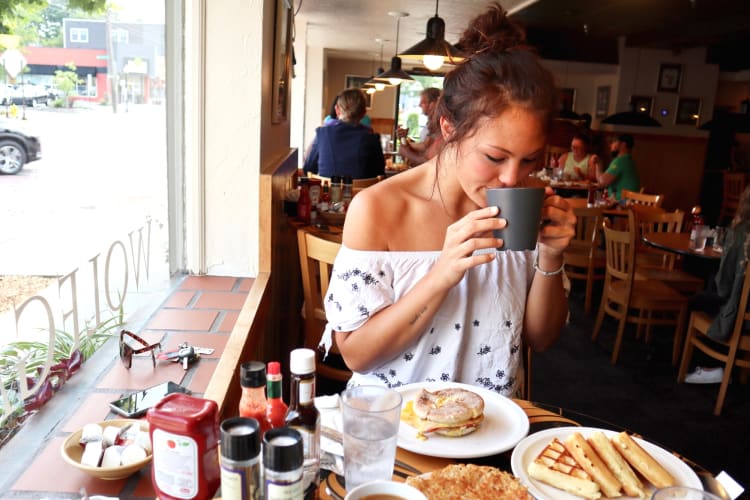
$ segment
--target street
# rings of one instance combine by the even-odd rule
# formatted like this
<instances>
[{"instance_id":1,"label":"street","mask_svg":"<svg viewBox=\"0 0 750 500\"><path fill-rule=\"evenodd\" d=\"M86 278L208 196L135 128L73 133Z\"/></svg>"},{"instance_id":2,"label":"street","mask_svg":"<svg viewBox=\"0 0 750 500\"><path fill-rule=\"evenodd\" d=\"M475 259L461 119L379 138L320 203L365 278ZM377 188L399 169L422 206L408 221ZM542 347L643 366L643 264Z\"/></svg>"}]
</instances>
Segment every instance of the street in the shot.
<instances>
[{"instance_id":1,"label":"street","mask_svg":"<svg viewBox=\"0 0 750 500\"><path fill-rule=\"evenodd\" d=\"M0 275L24 275L51 276L67 274L110 246L112 242L143 226L146 219L150 218L162 225L162 233L166 236L167 212L165 116L165 107L157 105L130 106L127 113L121 104L115 116L110 106L93 105L91 109L26 109L26 120L16 119L10 121L30 130L40 137L42 148L42 160L26 164L18 175L0 175Z\"/></svg>"},{"instance_id":2,"label":"street","mask_svg":"<svg viewBox=\"0 0 750 500\"><path fill-rule=\"evenodd\" d=\"M78 310L79 329L100 315L105 319L116 313L121 304L126 318L139 314L140 308L149 303L149 294L159 293L169 280L165 106L131 106L126 114L120 106L116 115L106 105L78 110L26 109L26 120L11 119L12 123L33 131L41 140L42 159L25 165L17 175L0 175L0 275L64 277L75 272L75 279L65 279L59 286L56 280L46 289L38 293L47 303L35 300L15 314L12 310L0 315L0 345L16 338L47 338L50 313L55 321L54 328L72 331L72 319L62 320L66 311Z\"/></svg>"}]
</instances>

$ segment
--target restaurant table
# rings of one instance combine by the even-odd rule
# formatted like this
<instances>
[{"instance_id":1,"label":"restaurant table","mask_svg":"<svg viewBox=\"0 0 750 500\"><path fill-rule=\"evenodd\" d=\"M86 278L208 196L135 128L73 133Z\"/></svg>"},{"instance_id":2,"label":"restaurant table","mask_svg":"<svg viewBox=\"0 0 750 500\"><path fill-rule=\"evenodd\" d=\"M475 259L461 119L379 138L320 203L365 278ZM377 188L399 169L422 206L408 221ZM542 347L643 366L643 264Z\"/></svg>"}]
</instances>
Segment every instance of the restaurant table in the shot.
<instances>
[{"instance_id":1,"label":"restaurant table","mask_svg":"<svg viewBox=\"0 0 750 500\"><path fill-rule=\"evenodd\" d=\"M690 248L690 233L661 232L649 233L642 236L643 241L652 247L682 255L687 256L710 260L721 260L722 251L716 250L711 246L707 246L701 251L695 250Z\"/></svg>"},{"instance_id":2,"label":"restaurant table","mask_svg":"<svg viewBox=\"0 0 750 500\"><path fill-rule=\"evenodd\" d=\"M602 186L597 183L582 181L561 181L551 180L548 185L553 188L557 194L564 197L579 198L586 198L588 193L589 189L593 189L596 191L606 189L606 186Z\"/></svg>"},{"instance_id":3,"label":"restaurant table","mask_svg":"<svg viewBox=\"0 0 750 500\"><path fill-rule=\"evenodd\" d=\"M601 428L619 432L625 431L658 445L654 441L615 424L584 414L552 405L524 400L513 399L523 409L529 419L529 435L547 429L557 427L580 426ZM493 466L505 471L511 472L510 462L512 450L491 456L469 459L451 459L420 455L398 448L396 459L424 472L438 469L450 464L459 462ZM674 452L663 446L659 445L686 463L699 477L705 490L713 493L724 499L729 499L729 495L709 471L689 459ZM342 477L327 471L321 471L323 477L318 492L318 499L342 500L346 494ZM414 473L395 466L393 480L403 481Z\"/></svg>"}]
</instances>

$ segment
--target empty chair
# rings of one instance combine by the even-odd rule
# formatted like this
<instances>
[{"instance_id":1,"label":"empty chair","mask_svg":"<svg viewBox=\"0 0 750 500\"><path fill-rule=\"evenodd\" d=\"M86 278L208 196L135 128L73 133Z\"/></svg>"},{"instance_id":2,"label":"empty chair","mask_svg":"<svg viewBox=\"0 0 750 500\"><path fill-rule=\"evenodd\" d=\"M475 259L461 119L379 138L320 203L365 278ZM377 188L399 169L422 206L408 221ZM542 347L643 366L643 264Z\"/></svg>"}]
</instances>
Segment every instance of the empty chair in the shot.
<instances>
[{"instance_id":1,"label":"empty chair","mask_svg":"<svg viewBox=\"0 0 750 500\"><path fill-rule=\"evenodd\" d=\"M724 363L724 372L713 413L718 417L721 413L732 373L735 366L750 371L750 333L743 329L745 322L750 321L750 315L747 311L748 296L750 295L750 261L746 264L744 279L733 330L728 340L720 341L708 337L707 333L713 320L707 313L700 311L692 311L687 331L685 346L678 374L678 382L684 382L694 349L695 347L712 358Z\"/></svg>"},{"instance_id":2,"label":"empty chair","mask_svg":"<svg viewBox=\"0 0 750 500\"><path fill-rule=\"evenodd\" d=\"M333 362L323 362L322 357L317 348L326 324L326 316L324 306L324 299L327 292L332 266L341 244L321 238L303 229L297 229L297 235L304 296L305 330L304 340L305 346L318 352L318 360L316 368L317 374L328 379L343 381L348 381L352 374L343 364L343 358L340 362L342 366L334 366ZM328 356L338 361L340 356ZM333 353L337 352L334 345Z\"/></svg>"},{"instance_id":3,"label":"empty chair","mask_svg":"<svg viewBox=\"0 0 750 500\"><path fill-rule=\"evenodd\" d=\"M586 314L590 314L592 301L593 285L595 281L604 279L604 269L606 265L605 253L600 247L600 231L603 215L603 207L575 207L574 212L577 218L576 227L576 233L564 253L565 261L565 271L568 278L585 281L585 302L584 309Z\"/></svg>"},{"instance_id":4,"label":"empty chair","mask_svg":"<svg viewBox=\"0 0 750 500\"><path fill-rule=\"evenodd\" d=\"M627 200L630 204L641 205L646 205L660 207L663 201L663 195L659 194L651 194L632 191L625 189L623 189L621 193L621 200Z\"/></svg>"},{"instance_id":5,"label":"empty chair","mask_svg":"<svg viewBox=\"0 0 750 500\"><path fill-rule=\"evenodd\" d=\"M744 189L747 182L747 174L738 172L723 172L723 183L722 202L719 217L719 223L724 223L733 218L736 212L739 203L740 197Z\"/></svg>"},{"instance_id":6,"label":"empty chair","mask_svg":"<svg viewBox=\"0 0 750 500\"><path fill-rule=\"evenodd\" d=\"M610 228L606 221L603 225L606 251L606 270L601 302L591 339L596 342L606 313L619 321L611 361L612 365L617 363L626 324L631 323L637 325L638 334L645 327L646 338L650 337L652 326L663 325L675 325L672 363L677 364L681 347L681 342L687 311L687 297L658 280L647 279L635 280L636 257L635 246L635 231L629 230L621 231ZM629 227L636 227L632 210L629 214Z\"/></svg>"},{"instance_id":7,"label":"empty chair","mask_svg":"<svg viewBox=\"0 0 750 500\"><path fill-rule=\"evenodd\" d=\"M675 253L654 248L642 242L642 236L650 233L663 232L681 232L683 224L684 212L677 210L670 212L658 212L648 209L640 209L637 205L632 207L636 223L636 231L637 251L636 280L643 279L655 279L663 281L673 288L683 293L692 294L705 288L705 284L703 279L687 272L680 268L681 263Z\"/></svg>"}]
</instances>

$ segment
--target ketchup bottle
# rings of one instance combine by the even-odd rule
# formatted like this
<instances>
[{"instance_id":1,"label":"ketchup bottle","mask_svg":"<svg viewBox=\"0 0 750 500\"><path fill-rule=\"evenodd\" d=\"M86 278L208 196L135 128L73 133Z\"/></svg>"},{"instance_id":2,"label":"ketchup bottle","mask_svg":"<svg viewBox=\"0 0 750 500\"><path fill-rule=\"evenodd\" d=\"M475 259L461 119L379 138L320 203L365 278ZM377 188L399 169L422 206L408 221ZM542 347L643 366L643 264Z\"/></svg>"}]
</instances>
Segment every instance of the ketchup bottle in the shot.
<instances>
[{"instance_id":1,"label":"ketchup bottle","mask_svg":"<svg viewBox=\"0 0 750 500\"><path fill-rule=\"evenodd\" d=\"M240 381L242 388L242 393L239 404L239 416L247 418L254 418L259 422L261 435L269 428L266 418L266 414L267 402L265 394L266 379L265 372L266 369L265 364L259 361L253 361L242 364L240 370Z\"/></svg>"},{"instance_id":2,"label":"ketchup bottle","mask_svg":"<svg viewBox=\"0 0 750 500\"><path fill-rule=\"evenodd\" d=\"M191 499L200 500L213 498L220 485L220 470L218 444L220 437L218 417L218 405L214 401L195 397L182 393L173 393L166 396L146 413L153 450L152 481L154 489L160 499L165 500Z\"/></svg>"},{"instance_id":3,"label":"ketchup bottle","mask_svg":"<svg viewBox=\"0 0 750 500\"><path fill-rule=\"evenodd\" d=\"M280 369L280 363L276 361L268 362L267 369L267 403L266 416L267 424L272 428L284 427L285 423L285 418L288 408L282 398L282 375Z\"/></svg>"}]
</instances>

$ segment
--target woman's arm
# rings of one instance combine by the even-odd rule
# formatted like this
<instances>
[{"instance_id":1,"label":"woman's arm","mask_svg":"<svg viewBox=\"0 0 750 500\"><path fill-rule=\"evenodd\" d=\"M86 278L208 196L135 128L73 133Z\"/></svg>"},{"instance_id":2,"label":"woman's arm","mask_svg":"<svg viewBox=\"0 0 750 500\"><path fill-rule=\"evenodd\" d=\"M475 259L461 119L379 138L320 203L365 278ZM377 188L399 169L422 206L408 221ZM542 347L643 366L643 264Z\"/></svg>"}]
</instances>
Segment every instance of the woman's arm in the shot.
<instances>
[{"instance_id":1,"label":"woman's arm","mask_svg":"<svg viewBox=\"0 0 750 500\"><path fill-rule=\"evenodd\" d=\"M565 292L562 272L550 276L536 269L531 288L527 297L524 324L524 338L534 351L541 351L547 348L557 340L565 323L568 313L568 302ZM559 196L546 196L542 219L546 221L540 233L538 255L538 268L547 273L554 272L563 266L563 253L574 234L576 218L567 202ZM548 189L548 194L552 192Z\"/></svg>"},{"instance_id":2,"label":"woman's arm","mask_svg":"<svg viewBox=\"0 0 750 500\"><path fill-rule=\"evenodd\" d=\"M474 255L475 250L485 248L496 248L501 244L495 237L478 237L477 234L491 234L491 230L504 228L506 221L495 217L498 207L487 207L472 212L448 228L441 253L437 261L427 274L416 283L413 288L394 303L370 317L359 329L349 332L335 332L336 343L349 368L359 372L366 372L397 356L413 344L427 327L448 293L462 278L468 269L494 260L494 252ZM379 236L372 236L372 214L377 212L376 194L363 190L353 200L345 222L344 243L349 248L361 250L387 250L387 242L378 241Z\"/></svg>"}]
</instances>

